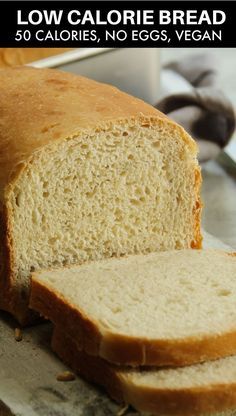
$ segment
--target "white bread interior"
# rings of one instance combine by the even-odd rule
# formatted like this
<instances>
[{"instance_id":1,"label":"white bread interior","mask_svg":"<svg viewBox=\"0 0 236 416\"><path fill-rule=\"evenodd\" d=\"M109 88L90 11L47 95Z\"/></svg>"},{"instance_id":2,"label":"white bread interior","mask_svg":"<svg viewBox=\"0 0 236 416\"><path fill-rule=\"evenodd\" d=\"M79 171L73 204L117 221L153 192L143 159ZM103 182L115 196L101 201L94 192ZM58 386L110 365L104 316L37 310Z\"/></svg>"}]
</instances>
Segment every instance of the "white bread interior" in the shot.
<instances>
[{"instance_id":1,"label":"white bread interior","mask_svg":"<svg viewBox=\"0 0 236 416\"><path fill-rule=\"evenodd\" d=\"M197 147L191 138L178 126L152 107L109 86L74 75L54 70L41 70L30 68L0 70L1 89L0 94L0 105L4 109L0 131L0 187L3 250L1 262L4 268L0 282L2 296L0 300L1 307L10 311L23 323L27 315L30 275L33 270L69 265L114 256L190 247L201 247L199 186L201 181L200 172L196 157Z\"/></svg>"},{"instance_id":2,"label":"white bread interior","mask_svg":"<svg viewBox=\"0 0 236 416\"><path fill-rule=\"evenodd\" d=\"M107 360L117 364L130 365L182 365L217 358L236 353L236 311L235 307L236 291L236 257L234 253L229 253L219 250L195 250L187 249L123 257L119 259L109 259L73 267L50 271L37 272L33 274L30 306L50 319L57 325L63 324L69 334L74 337L81 349L93 355L98 355Z\"/></svg>"}]
</instances>

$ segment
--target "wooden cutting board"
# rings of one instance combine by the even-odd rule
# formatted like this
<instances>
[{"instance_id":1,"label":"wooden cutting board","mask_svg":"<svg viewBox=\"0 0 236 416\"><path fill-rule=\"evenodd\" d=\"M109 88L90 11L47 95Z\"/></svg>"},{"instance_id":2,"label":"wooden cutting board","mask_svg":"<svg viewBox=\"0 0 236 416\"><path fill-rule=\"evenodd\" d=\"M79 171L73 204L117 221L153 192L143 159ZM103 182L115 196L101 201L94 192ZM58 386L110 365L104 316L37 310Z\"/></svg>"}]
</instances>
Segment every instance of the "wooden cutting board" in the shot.
<instances>
[{"instance_id":1,"label":"wooden cutting board","mask_svg":"<svg viewBox=\"0 0 236 416\"><path fill-rule=\"evenodd\" d=\"M11 415L18 416L113 416L118 415L121 409L100 390L90 385L79 378L71 382L59 382L56 378L58 374L66 369L65 367L50 350L50 341L52 330L51 324L46 323L23 330L23 340L20 342L15 342L14 331L16 324L6 313L0 313L0 416L7 416ZM208 234L205 234L204 243L204 248L221 248L230 250L230 248L218 240ZM128 411L125 415L139 415L133 411Z\"/></svg>"}]
</instances>

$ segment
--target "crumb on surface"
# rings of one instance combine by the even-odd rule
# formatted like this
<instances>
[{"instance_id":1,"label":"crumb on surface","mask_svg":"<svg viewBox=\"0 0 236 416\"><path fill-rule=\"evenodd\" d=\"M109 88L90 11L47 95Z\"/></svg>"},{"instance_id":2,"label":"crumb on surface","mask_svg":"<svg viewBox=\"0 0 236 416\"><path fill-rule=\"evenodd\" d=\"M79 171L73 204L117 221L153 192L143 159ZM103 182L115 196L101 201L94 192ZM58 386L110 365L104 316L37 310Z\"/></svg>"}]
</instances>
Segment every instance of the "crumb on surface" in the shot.
<instances>
[{"instance_id":1,"label":"crumb on surface","mask_svg":"<svg viewBox=\"0 0 236 416\"><path fill-rule=\"evenodd\" d=\"M15 340L18 342L22 341L23 336L22 334L22 330L19 328L15 328L14 334L15 336Z\"/></svg>"},{"instance_id":2,"label":"crumb on surface","mask_svg":"<svg viewBox=\"0 0 236 416\"><path fill-rule=\"evenodd\" d=\"M65 381L63 382L71 381L75 380L76 377L75 374L70 371L66 371L59 373L57 376L57 381Z\"/></svg>"}]
</instances>

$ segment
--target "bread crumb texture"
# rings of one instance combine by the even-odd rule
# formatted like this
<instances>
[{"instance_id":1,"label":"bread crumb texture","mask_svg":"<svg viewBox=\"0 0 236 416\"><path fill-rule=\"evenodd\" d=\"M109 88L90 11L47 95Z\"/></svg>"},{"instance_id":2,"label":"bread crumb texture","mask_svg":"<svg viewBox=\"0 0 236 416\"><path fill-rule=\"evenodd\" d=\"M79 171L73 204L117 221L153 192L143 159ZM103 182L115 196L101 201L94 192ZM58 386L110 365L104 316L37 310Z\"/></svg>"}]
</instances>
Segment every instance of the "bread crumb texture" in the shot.
<instances>
[{"instance_id":1,"label":"bread crumb texture","mask_svg":"<svg viewBox=\"0 0 236 416\"><path fill-rule=\"evenodd\" d=\"M23 321L28 302L30 273L35 270L56 267L127 254L143 253L178 248L201 247L199 190L201 177L196 157L197 145L185 131L153 107L110 86L72 74L49 69L21 68L0 70L0 107L2 107L0 133L0 220L3 224L3 250L0 254L3 268L0 291L5 294L0 301L1 305Z\"/></svg>"},{"instance_id":2,"label":"bread crumb texture","mask_svg":"<svg viewBox=\"0 0 236 416\"><path fill-rule=\"evenodd\" d=\"M195 238L195 226L193 212L196 204L195 175L196 162L188 148L174 131L170 137L164 127L147 128L138 124L128 122L125 126L113 127L109 130L81 138L76 138L63 142L55 149L47 149L34 158L17 180L11 194L10 200L12 216L11 229L17 277L19 286L29 284L28 277L32 270L55 267L133 253L148 253L153 251L189 247Z\"/></svg>"},{"instance_id":3,"label":"bread crumb texture","mask_svg":"<svg viewBox=\"0 0 236 416\"><path fill-rule=\"evenodd\" d=\"M153 340L178 340L190 337L197 342L201 337L217 336L235 331L236 313L235 305L236 291L236 282L234 278L236 271L236 258L224 252L217 250L193 250L189 249L143 255L131 256L120 259L111 259L57 271L46 271L39 274L34 277L40 284L45 286L48 290L66 301L69 305L95 324L103 335L110 334L127 336Z\"/></svg>"}]
</instances>

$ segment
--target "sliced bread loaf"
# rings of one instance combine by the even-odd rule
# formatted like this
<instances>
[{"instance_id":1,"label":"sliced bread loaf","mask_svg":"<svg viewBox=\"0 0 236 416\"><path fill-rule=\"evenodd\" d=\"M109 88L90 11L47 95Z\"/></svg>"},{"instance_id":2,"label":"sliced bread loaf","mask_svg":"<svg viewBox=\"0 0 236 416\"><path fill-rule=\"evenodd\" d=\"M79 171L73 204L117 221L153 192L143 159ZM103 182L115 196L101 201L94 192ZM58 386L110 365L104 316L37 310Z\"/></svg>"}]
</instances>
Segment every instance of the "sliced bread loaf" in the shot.
<instances>
[{"instance_id":1,"label":"sliced bread loaf","mask_svg":"<svg viewBox=\"0 0 236 416\"><path fill-rule=\"evenodd\" d=\"M76 75L48 69L17 68L0 70L0 103L1 113L0 136L0 263L1 267L0 286L0 307L13 313L21 323L26 323L31 271L62 266L132 253L147 253L153 251L201 246L199 188L201 180L200 170L196 159L197 149L196 144L183 129L151 106L112 87Z\"/></svg>"},{"instance_id":2,"label":"sliced bread loaf","mask_svg":"<svg viewBox=\"0 0 236 416\"><path fill-rule=\"evenodd\" d=\"M236 310L235 306L236 292L236 255L217 250L195 250L191 249L124 257L120 259L110 259L70 268L34 273L32 278L31 307L50 319L57 325L62 325L70 335L74 337L80 348L93 355L97 355L117 364L140 365L180 365L212 359L236 353Z\"/></svg>"},{"instance_id":3,"label":"sliced bread loaf","mask_svg":"<svg viewBox=\"0 0 236 416\"><path fill-rule=\"evenodd\" d=\"M207 416L217 411L216 415L220 416L219 411L228 411L223 415L236 415L235 410L229 410L236 407L236 355L218 360L175 369L134 369L117 367L98 357L91 356L82 351L78 350L75 341L57 326L54 331L52 342L52 348L65 363L87 380L104 387L111 397L121 403L129 404L140 411L149 412L155 415L186 415L191 416L203 414Z\"/></svg>"}]
</instances>

